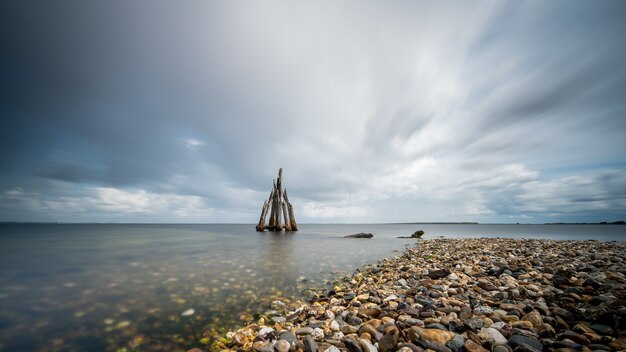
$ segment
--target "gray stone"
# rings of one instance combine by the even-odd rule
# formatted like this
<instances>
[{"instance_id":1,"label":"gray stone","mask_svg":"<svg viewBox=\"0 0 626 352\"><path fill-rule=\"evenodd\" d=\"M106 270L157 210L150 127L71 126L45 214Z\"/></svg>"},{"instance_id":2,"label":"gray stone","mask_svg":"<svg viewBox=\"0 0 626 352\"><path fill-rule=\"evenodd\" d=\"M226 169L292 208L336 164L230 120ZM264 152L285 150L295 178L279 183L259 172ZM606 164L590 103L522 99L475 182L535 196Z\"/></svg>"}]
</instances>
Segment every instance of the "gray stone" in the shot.
<instances>
[{"instance_id":1,"label":"gray stone","mask_svg":"<svg viewBox=\"0 0 626 352\"><path fill-rule=\"evenodd\" d=\"M473 331L477 331L481 329L484 325L484 321L482 319L478 318L468 318L470 319L465 319L463 323L469 329Z\"/></svg>"},{"instance_id":2,"label":"gray stone","mask_svg":"<svg viewBox=\"0 0 626 352\"><path fill-rule=\"evenodd\" d=\"M362 324L363 320L354 315L349 315L347 318L346 323L347 323L353 326L358 326L358 325Z\"/></svg>"},{"instance_id":3,"label":"gray stone","mask_svg":"<svg viewBox=\"0 0 626 352\"><path fill-rule=\"evenodd\" d=\"M287 330L280 334L279 339L287 341L290 345L290 350L294 351L297 349L298 345L298 340L297 338L291 331Z\"/></svg>"},{"instance_id":4,"label":"gray stone","mask_svg":"<svg viewBox=\"0 0 626 352\"><path fill-rule=\"evenodd\" d=\"M431 329L436 329L448 331L448 329L444 326L442 324L436 323L434 324L430 324L425 327Z\"/></svg>"},{"instance_id":5,"label":"gray stone","mask_svg":"<svg viewBox=\"0 0 626 352\"><path fill-rule=\"evenodd\" d=\"M493 328L489 327L490 328L485 328L481 329L478 335L481 339L485 340L489 339L493 339L495 345L502 344L507 344L507 339L497 330Z\"/></svg>"},{"instance_id":6,"label":"gray stone","mask_svg":"<svg viewBox=\"0 0 626 352\"><path fill-rule=\"evenodd\" d=\"M446 346L454 352L459 352L464 346L465 342L465 338L462 336L457 334L457 335L453 336L455 337L447 343Z\"/></svg>"},{"instance_id":7,"label":"gray stone","mask_svg":"<svg viewBox=\"0 0 626 352\"><path fill-rule=\"evenodd\" d=\"M277 352L287 352L290 350L291 346L289 342L285 340L279 340L275 343L274 348L276 351Z\"/></svg>"},{"instance_id":8,"label":"gray stone","mask_svg":"<svg viewBox=\"0 0 626 352\"><path fill-rule=\"evenodd\" d=\"M501 345L496 345L492 347L492 352L511 352L513 351L511 347L509 345L505 344Z\"/></svg>"},{"instance_id":9,"label":"gray stone","mask_svg":"<svg viewBox=\"0 0 626 352\"><path fill-rule=\"evenodd\" d=\"M309 327L301 327L296 330L296 335L309 335L313 332L313 328Z\"/></svg>"},{"instance_id":10,"label":"gray stone","mask_svg":"<svg viewBox=\"0 0 626 352\"><path fill-rule=\"evenodd\" d=\"M378 349L367 340L363 339L359 339L359 344L364 352L378 352Z\"/></svg>"},{"instance_id":11,"label":"gray stone","mask_svg":"<svg viewBox=\"0 0 626 352\"><path fill-rule=\"evenodd\" d=\"M304 352L317 352L318 347L316 343L311 336L312 335L306 335L303 339L303 348Z\"/></svg>"},{"instance_id":12,"label":"gray stone","mask_svg":"<svg viewBox=\"0 0 626 352\"><path fill-rule=\"evenodd\" d=\"M358 342L352 339L345 339L344 341L343 339L344 346L345 345L349 352L363 352Z\"/></svg>"},{"instance_id":13,"label":"gray stone","mask_svg":"<svg viewBox=\"0 0 626 352\"><path fill-rule=\"evenodd\" d=\"M286 318L282 316L275 316L270 319L275 323L277 323L282 324L286 322Z\"/></svg>"},{"instance_id":14,"label":"gray stone","mask_svg":"<svg viewBox=\"0 0 626 352\"><path fill-rule=\"evenodd\" d=\"M598 333L604 335L611 335L614 333L614 329L606 325L600 324L593 324L589 327Z\"/></svg>"},{"instance_id":15,"label":"gray stone","mask_svg":"<svg viewBox=\"0 0 626 352\"><path fill-rule=\"evenodd\" d=\"M537 340L530 337L519 335L512 335L508 340L508 344L514 349L519 346L529 346L540 351L543 350L543 345Z\"/></svg>"}]
</instances>

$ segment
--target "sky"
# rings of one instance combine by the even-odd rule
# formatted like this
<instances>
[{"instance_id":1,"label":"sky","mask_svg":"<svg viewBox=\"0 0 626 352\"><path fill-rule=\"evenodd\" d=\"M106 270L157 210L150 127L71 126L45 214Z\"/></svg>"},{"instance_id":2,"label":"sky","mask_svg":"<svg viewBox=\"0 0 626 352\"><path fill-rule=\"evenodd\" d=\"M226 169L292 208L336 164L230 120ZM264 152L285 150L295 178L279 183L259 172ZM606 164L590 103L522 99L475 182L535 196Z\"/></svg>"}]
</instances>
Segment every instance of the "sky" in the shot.
<instances>
[{"instance_id":1,"label":"sky","mask_svg":"<svg viewBox=\"0 0 626 352\"><path fill-rule=\"evenodd\" d=\"M626 3L622 1L275 1L108 1L61 1L9 1L0 3L0 221L71 222L223 222L256 223L279 167L284 169L283 181L299 222L344 223L461 221L519 223L626 221Z\"/></svg>"}]
</instances>

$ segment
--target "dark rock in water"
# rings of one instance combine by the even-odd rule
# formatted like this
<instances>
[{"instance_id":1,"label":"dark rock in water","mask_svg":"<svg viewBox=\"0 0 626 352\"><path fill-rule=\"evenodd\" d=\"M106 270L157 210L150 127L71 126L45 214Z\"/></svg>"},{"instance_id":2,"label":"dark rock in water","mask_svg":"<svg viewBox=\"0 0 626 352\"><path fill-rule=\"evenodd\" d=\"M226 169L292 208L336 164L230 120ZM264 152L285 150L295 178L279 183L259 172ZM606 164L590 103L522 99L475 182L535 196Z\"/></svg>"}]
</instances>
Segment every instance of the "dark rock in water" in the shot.
<instances>
[{"instance_id":1,"label":"dark rock in water","mask_svg":"<svg viewBox=\"0 0 626 352\"><path fill-rule=\"evenodd\" d=\"M357 234L353 234L344 236L344 238L372 238L374 235L371 233L355 233Z\"/></svg>"},{"instance_id":2,"label":"dark rock in water","mask_svg":"<svg viewBox=\"0 0 626 352\"><path fill-rule=\"evenodd\" d=\"M429 278L434 279L440 279L446 277L451 274L451 271L447 268L442 269L429 271L428 276Z\"/></svg>"},{"instance_id":3,"label":"dark rock in water","mask_svg":"<svg viewBox=\"0 0 626 352\"><path fill-rule=\"evenodd\" d=\"M526 336L518 335L512 335L508 340L508 344L514 349L518 347L519 346L529 346L535 349L540 351L543 350L543 346L541 342L532 338Z\"/></svg>"},{"instance_id":4,"label":"dark rock in water","mask_svg":"<svg viewBox=\"0 0 626 352\"><path fill-rule=\"evenodd\" d=\"M425 232L423 230L419 230L415 232L410 236L413 238L421 238L424 234Z\"/></svg>"},{"instance_id":5,"label":"dark rock in water","mask_svg":"<svg viewBox=\"0 0 626 352\"><path fill-rule=\"evenodd\" d=\"M304 350L306 352L317 352L318 347L317 345L311 336L312 335L306 335L303 340L303 344Z\"/></svg>"}]
</instances>

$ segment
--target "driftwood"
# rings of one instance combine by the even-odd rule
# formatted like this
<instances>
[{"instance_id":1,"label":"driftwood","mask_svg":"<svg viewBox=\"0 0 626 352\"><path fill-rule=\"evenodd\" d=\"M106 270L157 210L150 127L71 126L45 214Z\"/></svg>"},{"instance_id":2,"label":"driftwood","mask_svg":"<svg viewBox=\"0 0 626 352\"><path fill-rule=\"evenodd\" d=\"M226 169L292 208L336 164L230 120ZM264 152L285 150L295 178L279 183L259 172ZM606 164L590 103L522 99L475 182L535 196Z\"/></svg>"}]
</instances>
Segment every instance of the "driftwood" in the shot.
<instances>
[{"instance_id":1,"label":"driftwood","mask_svg":"<svg viewBox=\"0 0 626 352\"><path fill-rule=\"evenodd\" d=\"M288 200L286 191L282 191L282 167L278 173L278 178L273 181L273 187L268 200L264 202L259 222L255 229L258 231L262 231L266 230L273 231L280 231L284 230L289 231L297 231L298 229L297 224L295 220L293 208L292 204ZM269 221L268 225L265 227L265 220L268 208L270 208Z\"/></svg>"},{"instance_id":2,"label":"driftwood","mask_svg":"<svg viewBox=\"0 0 626 352\"><path fill-rule=\"evenodd\" d=\"M258 225L256 226L256 230L259 231L264 231L265 225L265 219L269 206L269 202L267 201L265 201L263 206L261 216Z\"/></svg>"},{"instance_id":3,"label":"driftwood","mask_svg":"<svg viewBox=\"0 0 626 352\"><path fill-rule=\"evenodd\" d=\"M283 194L283 196L284 200L287 205L289 218L290 220L290 226L292 231L297 231L298 227L295 218L292 204L290 203L287 195L287 191L285 190Z\"/></svg>"}]
</instances>

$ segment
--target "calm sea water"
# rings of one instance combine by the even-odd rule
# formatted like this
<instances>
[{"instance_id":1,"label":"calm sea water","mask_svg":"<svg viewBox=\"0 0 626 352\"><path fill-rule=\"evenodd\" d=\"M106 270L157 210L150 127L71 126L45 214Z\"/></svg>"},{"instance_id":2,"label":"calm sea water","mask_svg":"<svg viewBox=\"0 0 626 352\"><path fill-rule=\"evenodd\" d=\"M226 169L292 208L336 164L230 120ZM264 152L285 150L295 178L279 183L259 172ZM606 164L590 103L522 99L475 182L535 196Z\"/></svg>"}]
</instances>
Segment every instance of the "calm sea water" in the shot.
<instances>
[{"instance_id":1,"label":"calm sea water","mask_svg":"<svg viewBox=\"0 0 626 352\"><path fill-rule=\"evenodd\" d=\"M288 304L305 296L308 288L325 288L333 281L351 272L359 266L393 255L420 240L398 239L422 228L427 233L423 238L491 237L538 238L568 240L626 241L626 226L606 225L438 225L434 224L346 225L302 225L297 233L257 233L252 225L214 225L16 224L1 224L0 229L0 351L183 351L192 346L208 342L219 332L257 319L253 313L269 309L272 301L279 300ZM358 232L373 232L374 239L346 239L341 236Z\"/></svg>"}]
</instances>

